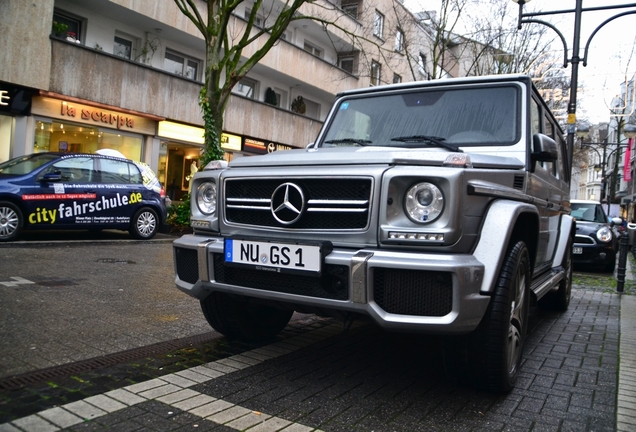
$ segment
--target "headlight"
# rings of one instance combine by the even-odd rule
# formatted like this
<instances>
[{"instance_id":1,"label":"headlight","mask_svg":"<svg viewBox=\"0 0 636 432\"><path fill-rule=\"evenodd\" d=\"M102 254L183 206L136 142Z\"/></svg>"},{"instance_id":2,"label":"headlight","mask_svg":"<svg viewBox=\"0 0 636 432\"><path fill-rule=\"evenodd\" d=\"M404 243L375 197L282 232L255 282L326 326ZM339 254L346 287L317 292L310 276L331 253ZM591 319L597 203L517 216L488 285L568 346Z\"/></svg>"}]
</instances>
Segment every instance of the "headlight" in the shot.
<instances>
[{"instance_id":1,"label":"headlight","mask_svg":"<svg viewBox=\"0 0 636 432\"><path fill-rule=\"evenodd\" d=\"M612 232L610 228L606 227L602 227L597 231L596 236L599 241L606 243L612 240Z\"/></svg>"},{"instance_id":2,"label":"headlight","mask_svg":"<svg viewBox=\"0 0 636 432\"><path fill-rule=\"evenodd\" d=\"M444 205L444 198L440 189L433 184L426 182L413 185L407 192L404 200L406 213L411 220L421 223L426 223L434 221L442 212Z\"/></svg>"},{"instance_id":3,"label":"headlight","mask_svg":"<svg viewBox=\"0 0 636 432\"><path fill-rule=\"evenodd\" d=\"M198 208L201 212L206 215L210 215L214 214L216 210L217 196L217 188L215 183L211 182L204 182L197 187L197 193L196 200Z\"/></svg>"}]
</instances>

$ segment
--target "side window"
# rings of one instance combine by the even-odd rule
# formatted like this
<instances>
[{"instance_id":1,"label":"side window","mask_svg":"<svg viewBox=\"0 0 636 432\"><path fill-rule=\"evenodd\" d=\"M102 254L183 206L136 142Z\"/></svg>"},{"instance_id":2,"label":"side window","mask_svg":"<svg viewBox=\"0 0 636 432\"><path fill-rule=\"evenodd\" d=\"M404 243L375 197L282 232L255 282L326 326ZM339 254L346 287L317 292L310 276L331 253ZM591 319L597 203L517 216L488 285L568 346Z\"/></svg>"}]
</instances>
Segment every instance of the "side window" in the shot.
<instances>
[{"instance_id":1,"label":"side window","mask_svg":"<svg viewBox=\"0 0 636 432\"><path fill-rule=\"evenodd\" d=\"M531 124L530 133L531 137L537 133L541 132L540 127L540 110L538 102L534 99L532 99L531 104Z\"/></svg>"},{"instance_id":2,"label":"side window","mask_svg":"<svg viewBox=\"0 0 636 432\"><path fill-rule=\"evenodd\" d=\"M106 159L100 159L101 182L105 184L127 184L131 183L131 173L129 170L129 163L125 161Z\"/></svg>"},{"instance_id":3,"label":"side window","mask_svg":"<svg viewBox=\"0 0 636 432\"><path fill-rule=\"evenodd\" d=\"M93 167L93 159L89 157L74 157L61 160L57 162L47 169L46 173L59 173L62 177L62 182L73 183L78 183L82 184L95 182L95 173Z\"/></svg>"},{"instance_id":4,"label":"side window","mask_svg":"<svg viewBox=\"0 0 636 432\"><path fill-rule=\"evenodd\" d=\"M130 175L130 183L135 184L142 184L143 182L142 176L139 170L134 164L128 163L128 167Z\"/></svg>"}]
</instances>

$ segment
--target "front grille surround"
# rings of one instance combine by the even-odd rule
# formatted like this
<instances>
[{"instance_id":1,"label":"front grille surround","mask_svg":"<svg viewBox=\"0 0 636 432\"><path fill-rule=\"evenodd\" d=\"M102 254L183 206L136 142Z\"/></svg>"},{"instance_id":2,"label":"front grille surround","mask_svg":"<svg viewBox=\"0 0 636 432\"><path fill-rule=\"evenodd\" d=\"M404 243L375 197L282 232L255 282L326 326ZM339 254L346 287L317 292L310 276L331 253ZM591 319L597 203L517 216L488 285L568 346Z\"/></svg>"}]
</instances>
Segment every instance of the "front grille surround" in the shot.
<instances>
[{"instance_id":1,"label":"front grille surround","mask_svg":"<svg viewBox=\"0 0 636 432\"><path fill-rule=\"evenodd\" d=\"M327 231L364 230L368 228L371 215L371 205L373 189L373 179L369 177L292 177L288 178L228 178L224 180L224 197L223 202L225 222L230 225L239 225L251 227L279 228L297 230L323 230ZM292 223L282 223L272 214L272 198L276 190L286 183L292 183L302 190L305 204L293 203L301 212L301 216Z\"/></svg>"},{"instance_id":2,"label":"front grille surround","mask_svg":"<svg viewBox=\"0 0 636 432\"><path fill-rule=\"evenodd\" d=\"M194 249L175 247L174 252L177 276L183 281L191 284L195 284L199 278L198 251Z\"/></svg>"}]
</instances>

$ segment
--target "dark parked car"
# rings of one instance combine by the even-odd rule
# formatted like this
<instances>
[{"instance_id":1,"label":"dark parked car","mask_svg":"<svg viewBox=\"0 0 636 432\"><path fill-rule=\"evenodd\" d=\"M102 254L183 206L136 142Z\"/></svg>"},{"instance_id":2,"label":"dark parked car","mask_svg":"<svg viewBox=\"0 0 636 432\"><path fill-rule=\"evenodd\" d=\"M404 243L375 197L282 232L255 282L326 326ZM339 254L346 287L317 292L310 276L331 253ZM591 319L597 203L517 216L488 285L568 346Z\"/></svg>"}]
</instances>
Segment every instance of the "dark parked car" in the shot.
<instances>
[{"instance_id":1,"label":"dark parked car","mask_svg":"<svg viewBox=\"0 0 636 432\"><path fill-rule=\"evenodd\" d=\"M95 154L39 153L18 157L0 164L0 241L9 241L18 238L22 230L45 229L85 229L90 230L113 229L128 230L134 238L151 239L166 219L165 191L148 165L120 158Z\"/></svg>"},{"instance_id":2,"label":"dark parked car","mask_svg":"<svg viewBox=\"0 0 636 432\"><path fill-rule=\"evenodd\" d=\"M620 224L620 217L609 220L599 202L586 200L571 200L571 206L572 210L571 214L576 220L576 234L573 247L573 260L576 265L599 267L608 272L614 271L618 246L618 238L614 229L614 224Z\"/></svg>"}]
</instances>

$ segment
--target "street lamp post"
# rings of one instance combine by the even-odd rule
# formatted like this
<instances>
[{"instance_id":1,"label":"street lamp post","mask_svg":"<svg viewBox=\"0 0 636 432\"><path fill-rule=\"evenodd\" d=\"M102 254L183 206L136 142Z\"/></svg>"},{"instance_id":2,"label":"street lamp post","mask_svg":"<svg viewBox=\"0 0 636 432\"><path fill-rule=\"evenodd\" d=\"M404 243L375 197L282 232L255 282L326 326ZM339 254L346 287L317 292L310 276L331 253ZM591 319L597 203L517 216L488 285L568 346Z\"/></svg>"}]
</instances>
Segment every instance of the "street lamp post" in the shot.
<instances>
[{"instance_id":1,"label":"street lamp post","mask_svg":"<svg viewBox=\"0 0 636 432\"><path fill-rule=\"evenodd\" d=\"M636 3L583 8L583 0L577 0L574 9L528 13L523 13L523 6L531 0L512 0L519 5L518 29L522 28L522 24L533 23L544 25L555 31L560 38L564 48L564 69L568 64L572 64L567 124L568 167L567 182L571 180L572 159L573 155L576 117L577 90L578 84L578 68L581 60L586 67L589 48L592 39L600 29L610 22L620 17L636 13ZM592 11L611 10L613 9L632 9L617 14L607 19L595 28L586 43L583 58L580 57L580 40L582 13ZM568 59L568 48L566 40L562 33L553 24L534 18L540 16L570 14L574 12L574 30L572 50L572 55Z\"/></svg>"}]
</instances>

